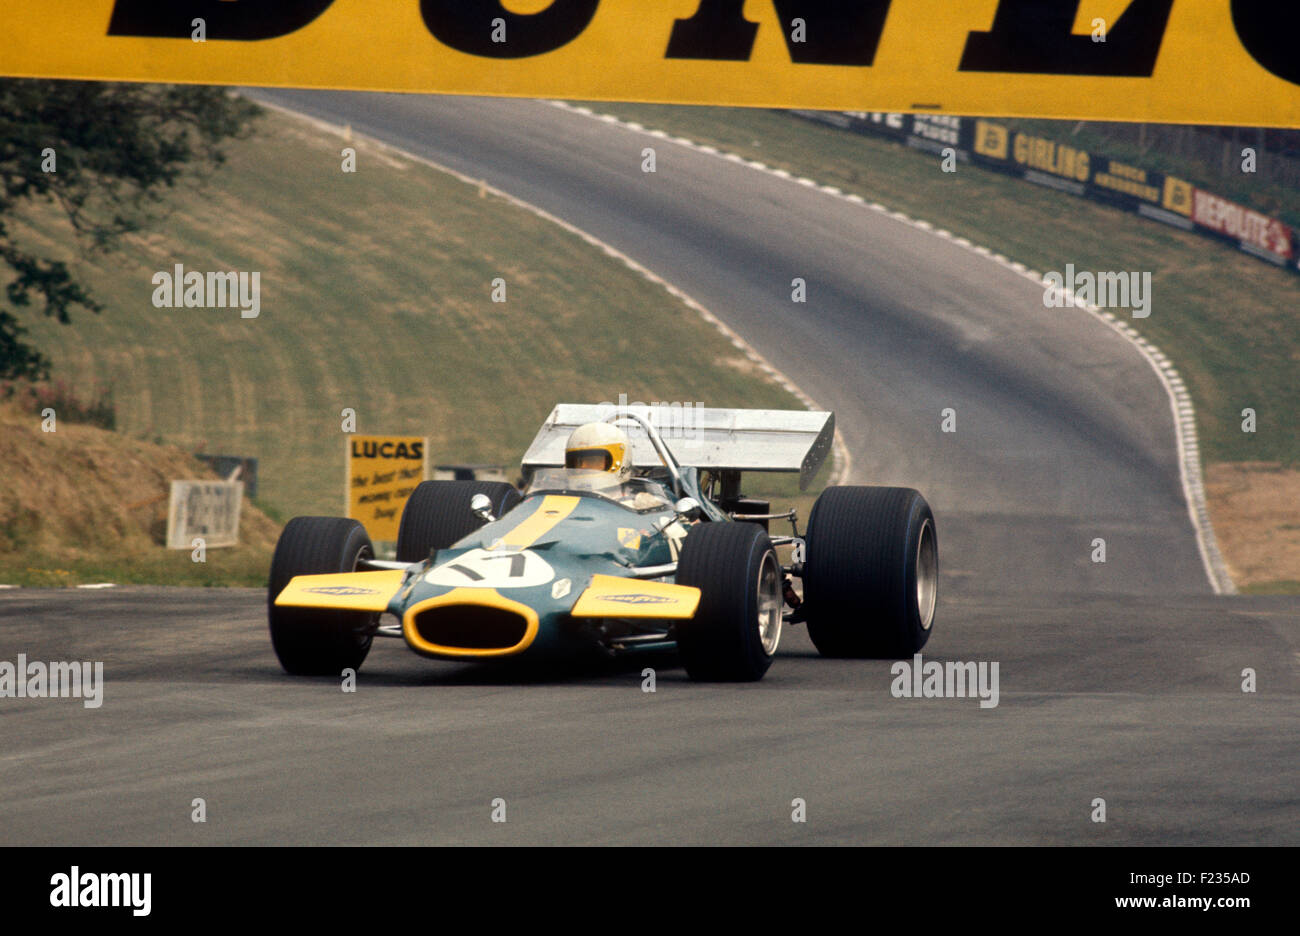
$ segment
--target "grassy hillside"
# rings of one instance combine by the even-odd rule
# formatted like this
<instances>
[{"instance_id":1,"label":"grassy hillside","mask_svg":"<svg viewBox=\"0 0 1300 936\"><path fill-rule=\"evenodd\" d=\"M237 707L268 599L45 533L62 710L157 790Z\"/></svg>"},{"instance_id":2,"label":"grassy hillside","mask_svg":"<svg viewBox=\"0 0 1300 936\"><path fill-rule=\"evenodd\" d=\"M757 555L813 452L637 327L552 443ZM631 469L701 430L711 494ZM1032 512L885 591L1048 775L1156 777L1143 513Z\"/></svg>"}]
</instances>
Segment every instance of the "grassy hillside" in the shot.
<instances>
[{"instance_id":1,"label":"grassy hillside","mask_svg":"<svg viewBox=\"0 0 1300 936\"><path fill-rule=\"evenodd\" d=\"M183 449L259 457L259 502L275 518L342 511L343 452L342 409L356 409L358 432L429 435L433 462L516 462L555 401L697 401L713 406L801 408L710 326L664 291L570 233L442 173L357 142L357 173L341 172L341 140L290 118L267 114L254 140L230 147L230 161L202 190L177 193L167 218L108 260L91 262L76 256L64 227L52 213L32 216L23 233L27 241L69 258L108 308L103 315L79 314L68 328L20 310L36 344L53 356L55 377L113 388L120 432L136 438L165 440ZM261 272L261 311L256 319L241 319L238 309L154 308L151 276L180 262L188 270ZM504 278L507 302L491 302L492 282Z\"/></svg>"}]
</instances>

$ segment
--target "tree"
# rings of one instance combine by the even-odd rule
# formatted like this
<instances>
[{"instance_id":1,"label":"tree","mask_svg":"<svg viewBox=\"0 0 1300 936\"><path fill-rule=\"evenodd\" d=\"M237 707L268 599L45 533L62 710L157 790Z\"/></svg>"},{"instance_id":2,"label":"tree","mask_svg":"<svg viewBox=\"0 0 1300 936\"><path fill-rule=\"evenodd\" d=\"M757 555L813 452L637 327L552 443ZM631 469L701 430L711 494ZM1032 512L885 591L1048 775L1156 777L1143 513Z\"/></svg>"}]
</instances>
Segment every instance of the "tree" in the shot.
<instances>
[{"instance_id":1,"label":"tree","mask_svg":"<svg viewBox=\"0 0 1300 936\"><path fill-rule=\"evenodd\" d=\"M204 174L224 162L223 141L248 135L258 106L221 88L15 79L0 80L0 260L12 272L5 291L11 305L24 308L40 300L44 313L67 325L74 305L98 313L103 309L86 286L74 279L64 262L37 254L16 241L10 222L20 208L42 200L60 207L87 253L111 251L123 234L140 229L150 218L150 210L188 173ZM49 372L49 359L22 340L25 330L8 310L0 308L0 378L45 379Z\"/></svg>"}]
</instances>

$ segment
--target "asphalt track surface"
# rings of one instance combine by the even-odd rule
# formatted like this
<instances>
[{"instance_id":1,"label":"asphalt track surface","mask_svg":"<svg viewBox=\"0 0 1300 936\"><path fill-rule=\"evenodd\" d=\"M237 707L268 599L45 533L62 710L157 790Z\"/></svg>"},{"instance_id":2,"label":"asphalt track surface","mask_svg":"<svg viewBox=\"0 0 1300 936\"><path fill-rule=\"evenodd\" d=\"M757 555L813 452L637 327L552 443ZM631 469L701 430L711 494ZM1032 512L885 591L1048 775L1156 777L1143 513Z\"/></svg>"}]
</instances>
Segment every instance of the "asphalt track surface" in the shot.
<instances>
[{"instance_id":1,"label":"asphalt track surface","mask_svg":"<svg viewBox=\"0 0 1300 936\"><path fill-rule=\"evenodd\" d=\"M820 660L800 627L787 630L778 659L762 683L739 686L692 685L670 657L563 673L418 660L397 641L376 641L355 693L342 693L336 680L294 680L280 673L265 633L264 595L250 590L0 591L0 659L104 660L105 704L88 710L75 700L0 700L0 843L950 843L1295 844L1300 838L1300 752L1295 731L1300 689L1300 600L1281 597L1215 597L1206 581L1180 486L1169 400L1149 364L1119 336L1081 311L1043 308L1041 288L977 255L883 215L746 167L537 102L272 91L266 98L387 141L513 193L607 241L700 300L824 406L834 410L852 456L852 483L906 484L923 490L937 514L942 569L939 617L925 659L998 663L999 705L982 709L976 699L895 699L889 662ZM790 280L807 280L809 303L790 303ZM655 145L659 171L641 173L641 150ZM657 668L657 692L642 692L642 665ZM208 823L189 821L194 797L207 801ZM1089 561L1093 538L1106 538L1107 563ZM943 408L957 410L957 433L940 431ZM1241 692L1244 668L1256 670L1258 692ZM807 822L791 822L793 799L806 802ZM505 800L507 822L491 822L494 798ZM1092 822L1095 798L1106 800L1106 822Z\"/></svg>"}]
</instances>

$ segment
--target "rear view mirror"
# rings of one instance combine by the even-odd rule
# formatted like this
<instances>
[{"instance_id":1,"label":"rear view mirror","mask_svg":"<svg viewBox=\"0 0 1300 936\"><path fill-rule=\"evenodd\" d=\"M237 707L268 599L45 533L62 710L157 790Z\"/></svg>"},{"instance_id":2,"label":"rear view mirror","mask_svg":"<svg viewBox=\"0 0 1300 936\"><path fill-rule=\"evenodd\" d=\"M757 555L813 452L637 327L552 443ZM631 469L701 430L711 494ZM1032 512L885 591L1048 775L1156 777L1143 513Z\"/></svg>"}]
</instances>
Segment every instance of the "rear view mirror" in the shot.
<instances>
[{"instance_id":1,"label":"rear view mirror","mask_svg":"<svg viewBox=\"0 0 1300 936\"><path fill-rule=\"evenodd\" d=\"M486 495L482 493L477 493L472 496L470 503L470 511L482 519L486 522L491 522L497 519L492 513L492 506L490 498Z\"/></svg>"},{"instance_id":2,"label":"rear view mirror","mask_svg":"<svg viewBox=\"0 0 1300 936\"><path fill-rule=\"evenodd\" d=\"M700 503L695 499L691 497L683 497L675 503L674 508L678 515L692 521L697 520L702 516L703 512Z\"/></svg>"}]
</instances>

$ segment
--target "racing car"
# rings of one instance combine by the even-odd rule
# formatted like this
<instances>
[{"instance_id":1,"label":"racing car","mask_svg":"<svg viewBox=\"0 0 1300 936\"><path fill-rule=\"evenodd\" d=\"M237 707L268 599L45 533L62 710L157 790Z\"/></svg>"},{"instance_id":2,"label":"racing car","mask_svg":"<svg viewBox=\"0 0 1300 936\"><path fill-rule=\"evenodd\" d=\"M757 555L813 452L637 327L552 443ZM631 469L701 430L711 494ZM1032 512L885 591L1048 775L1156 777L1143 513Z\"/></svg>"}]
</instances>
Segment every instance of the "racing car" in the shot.
<instances>
[{"instance_id":1,"label":"racing car","mask_svg":"<svg viewBox=\"0 0 1300 936\"><path fill-rule=\"evenodd\" d=\"M805 490L833 446L833 412L696 408L690 426L663 425L652 407L561 404L554 407L522 458L524 486L482 481L424 481L411 493L400 519L395 560L379 560L364 527L354 519L300 516L288 522L277 543L270 571L268 606L271 641L284 671L297 675L333 675L360 667L376 637L401 639L416 654L442 660L479 661L599 653L612 655L675 650L691 680L750 681L762 678L774 659L784 627L803 623L821 656L893 658L910 656L928 642L937 600L938 560L935 519L923 495L909 487L829 486L817 497L802 535L795 509L773 513L769 503L741 494L742 477L750 472L797 472ZM771 533L772 521L789 522L789 534Z\"/></svg>"}]
</instances>

